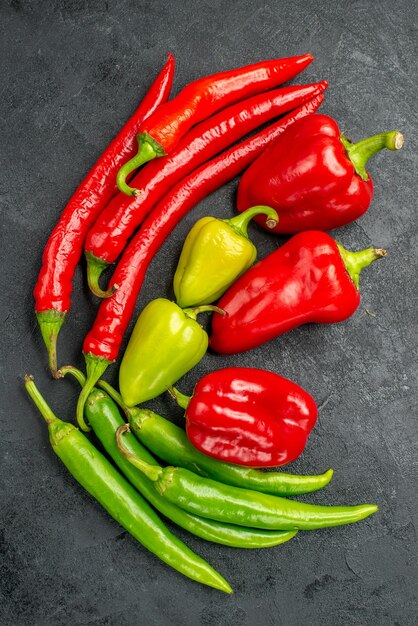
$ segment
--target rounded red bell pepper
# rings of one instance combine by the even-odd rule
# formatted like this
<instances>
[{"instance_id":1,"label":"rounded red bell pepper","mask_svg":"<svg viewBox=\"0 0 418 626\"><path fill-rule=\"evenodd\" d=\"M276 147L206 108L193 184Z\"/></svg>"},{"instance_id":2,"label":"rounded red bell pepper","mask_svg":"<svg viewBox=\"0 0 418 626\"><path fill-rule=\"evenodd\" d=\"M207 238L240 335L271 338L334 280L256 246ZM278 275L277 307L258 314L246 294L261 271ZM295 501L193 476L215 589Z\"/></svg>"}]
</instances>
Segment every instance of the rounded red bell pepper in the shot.
<instances>
[{"instance_id":1,"label":"rounded red bell pepper","mask_svg":"<svg viewBox=\"0 0 418 626\"><path fill-rule=\"evenodd\" d=\"M397 131L383 133L353 144L342 134L336 122L326 115L316 115L298 121L286 130L245 172L239 184L237 202L239 212L252 206L264 204L273 207L279 213L280 219L273 232L287 234L313 229L328 230L350 223L366 212L371 202L373 194L373 182L365 168L368 159L382 149L397 150L403 146L403 135ZM255 219L265 228L265 221L260 217Z\"/></svg>"},{"instance_id":2,"label":"rounded red bell pepper","mask_svg":"<svg viewBox=\"0 0 418 626\"><path fill-rule=\"evenodd\" d=\"M222 316L214 312L212 320L212 333L209 345L216 352L230 354L246 351L306 323L333 323L343 321L352 315L360 304L359 277L361 270L375 260L387 255L384 250L371 248L357 252L347 251L327 234L320 231L308 231L294 236L281 247L252 267L235 282L219 301L218 305L226 314Z\"/></svg>"},{"instance_id":3,"label":"rounded red bell pepper","mask_svg":"<svg viewBox=\"0 0 418 626\"><path fill-rule=\"evenodd\" d=\"M313 397L295 383L272 372L259 369L236 367L215 371L203 377L197 384L191 399L173 389L174 395L179 404L185 408L186 430L190 442L201 452L220 460L245 466L262 467L270 467L283 465L297 458L305 447L307 439L317 419L317 407Z\"/></svg>"}]
</instances>

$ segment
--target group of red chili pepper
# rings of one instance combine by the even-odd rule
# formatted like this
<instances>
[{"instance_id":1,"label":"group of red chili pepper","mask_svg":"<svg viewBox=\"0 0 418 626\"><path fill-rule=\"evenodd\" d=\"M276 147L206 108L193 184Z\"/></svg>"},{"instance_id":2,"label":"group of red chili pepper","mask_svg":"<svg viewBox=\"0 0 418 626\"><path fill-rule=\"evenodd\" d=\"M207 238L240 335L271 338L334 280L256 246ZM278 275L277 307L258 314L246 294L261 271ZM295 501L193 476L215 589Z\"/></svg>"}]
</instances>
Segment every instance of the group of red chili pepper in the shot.
<instances>
[{"instance_id":1,"label":"group of red chili pepper","mask_svg":"<svg viewBox=\"0 0 418 626\"><path fill-rule=\"evenodd\" d=\"M404 141L399 131L387 132L354 144L341 134L335 121L324 115L313 115L323 101L326 81L302 86L276 87L300 73L314 58L309 55L263 62L196 80L168 102L174 71L174 59L171 55L139 107L76 190L47 242L35 291L36 314L48 352L51 373L56 379L72 373L82 386L77 407L77 421L83 431L93 430L120 473L77 428L56 418L28 375L24 385L48 423L51 445L73 475L134 537L168 564L192 579L227 592L232 590L223 577L173 535L160 520L154 509L199 537L226 545L247 548L277 545L292 538L299 531L349 523L363 519L378 509L372 504L345 507L310 505L285 498L322 489L332 478L332 469L320 476L303 476L253 469L284 465L301 454L318 415L314 399L296 384L269 371L247 368L226 368L202 377L190 399L172 386L203 357L208 347L228 355L248 350L308 322L335 323L350 317L359 305L358 277L362 269L386 254L381 248L349 252L323 231L349 223L369 209L374 187L365 167L368 158L383 148L398 150ZM120 393L99 378L116 359L149 264L174 226L204 197L248 168L238 187L238 210L242 213L227 221L208 217L198 221L187 236L173 281L176 303L160 298L149 303L139 316L119 369ZM72 279L84 247L87 263L88 285L102 299L95 323L83 342L87 376L69 365L58 370L56 348L58 334L69 310ZM251 218L271 232L295 235L277 250L254 265L256 251L246 232ZM134 406L168 391L185 410L186 432L152 411ZM203 311L214 312L210 339L195 319ZM103 270L121 256L106 291L98 283ZM283 113L280 120L242 141L248 133ZM170 465L161 467L152 454ZM125 412L128 424L121 417L118 406Z\"/></svg>"}]
</instances>

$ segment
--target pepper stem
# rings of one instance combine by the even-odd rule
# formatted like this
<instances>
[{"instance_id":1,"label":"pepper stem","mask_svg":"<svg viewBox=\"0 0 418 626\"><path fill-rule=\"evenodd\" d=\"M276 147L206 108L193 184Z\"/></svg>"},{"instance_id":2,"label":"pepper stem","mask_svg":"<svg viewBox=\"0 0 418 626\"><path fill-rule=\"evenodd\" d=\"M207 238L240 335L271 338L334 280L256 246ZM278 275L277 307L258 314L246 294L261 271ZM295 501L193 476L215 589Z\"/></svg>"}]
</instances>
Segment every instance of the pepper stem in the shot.
<instances>
[{"instance_id":1,"label":"pepper stem","mask_svg":"<svg viewBox=\"0 0 418 626\"><path fill-rule=\"evenodd\" d=\"M391 132L381 133L353 144L342 133L341 140L346 150L348 157L352 163L357 174L366 182L369 178L366 169L366 163L370 158L384 148L394 151L401 149L404 143L404 136L398 131L389 131Z\"/></svg>"},{"instance_id":2,"label":"pepper stem","mask_svg":"<svg viewBox=\"0 0 418 626\"><path fill-rule=\"evenodd\" d=\"M86 379L85 375L79 370L71 365L61 367L58 371L59 377L61 378L65 377L66 374L71 374L79 383L82 388L85 385Z\"/></svg>"},{"instance_id":3,"label":"pepper stem","mask_svg":"<svg viewBox=\"0 0 418 626\"><path fill-rule=\"evenodd\" d=\"M178 389L173 386L172 386L167 389L167 390L171 397L176 401L179 406L186 410L189 404L190 403L191 397L181 393Z\"/></svg>"},{"instance_id":4,"label":"pepper stem","mask_svg":"<svg viewBox=\"0 0 418 626\"><path fill-rule=\"evenodd\" d=\"M25 375L24 379L25 387L29 395L41 414L48 426L59 419L56 416L48 405L35 384L34 379L32 375Z\"/></svg>"},{"instance_id":5,"label":"pepper stem","mask_svg":"<svg viewBox=\"0 0 418 626\"><path fill-rule=\"evenodd\" d=\"M248 209L230 219L224 221L227 223L236 231L241 235L248 238L248 233L247 231L249 222L256 216L262 214L267 216L266 224L268 228L272 229L277 226L279 219L277 212L272 207L260 205L248 208Z\"/></svg>"},{"instance_id":6,"label":"pepper stem","mask_svg":"<svg viewBox=\"0 0 418 626\"><path fill-rule=\"evenodd\" d=\"M132 453L127 449L122 441L123 433L130 432L130 428L128 424L124 424L119 426L116 432L116 440L118 448L122 454L126 457L129 462L145 474L145 476L153 482L157 481L163 472L163 468L157 465L150 465Z\"/></svg>"},{"instance_id":7,"label":"pepper stem","mask_svg":"<svg viewBox=\"0 0 418 626\"><path fill-rule=\"evenodd\" d=\"M36 313L37 320L40 327L41 333L48 352L48 360L51 373L54 378L60 378L57 374L57 338L66 316L66 312L60 312L54 309L49 309L51 310L41 311Z\"/></svg>"},{"instance_id":8,"label":"pepper stem","mask_svg":"<svg viewBox=\"0 0 418 626\"><path fill-rule=\"evenodd\" d=\"M106 370L111 363L107 358L96 356L90 353L84 354L86 363L86 370L87 376L85 384L79 396L76 411L76 418L79 425L83 431L88 432L91 430L87 425L84 419L84 406L88 396L101 376Z\"/></svg>"},{"instance_id":9,"label":"pepper stem","mask_svg":"<svg viewBox=\"0 0 418 626\"><path fill-rule=\"evenodd\" d=\"M137 169L146 162L150 161L156 157L164 156L166 153L163 148L152 136L145 132L144 132L137 135L138 149L138 153L121 167L117 173L116 182L119 190L129 196L138 197L141 192L140 190L129 186L126 181L130 173Z\"/></svg>"},{"instance_id":10,"label":"pepper stem","mask_svg":"<svg viewBox=\"0 0 418 626\"><path fill-rule=\"evenodd\" d=\"M337 245L342 258L347 270L357 289L359 289L359 278L361 270L368 266L376 260L387 256L386 250L379 248L370 248L360 251L351 252L347 250L337 242Z\"/></svg>"},{"instance_id":11,"label":"pepper stem","mask_svg":"<svg viewBox=\"0 0 418 626\"><path fill-rule=\"evenodd\" d=\"M225 311L214 305L202 305L194 307L189 307L182 310L186 315L192 319L196 320L198 314L205 312L216 312L222 315L225 315Z\"/></svg>"},{"instance_id":12,"label":"pepper stem","mask_svg":"<svg viewBox=\"0 0 418 626\"><path fill-rule=\"evenodd\" d=\"M87 262L87 277L88 285L93 294L100 298L107 298L113 295L114 292L118 289L118 285L114 285L109 289L105 291L100 288L99 284L99 280L104 270L109 264L109 263L95 256L92 252L86 251L85 255Z\"/></svg>"}]
</instances>

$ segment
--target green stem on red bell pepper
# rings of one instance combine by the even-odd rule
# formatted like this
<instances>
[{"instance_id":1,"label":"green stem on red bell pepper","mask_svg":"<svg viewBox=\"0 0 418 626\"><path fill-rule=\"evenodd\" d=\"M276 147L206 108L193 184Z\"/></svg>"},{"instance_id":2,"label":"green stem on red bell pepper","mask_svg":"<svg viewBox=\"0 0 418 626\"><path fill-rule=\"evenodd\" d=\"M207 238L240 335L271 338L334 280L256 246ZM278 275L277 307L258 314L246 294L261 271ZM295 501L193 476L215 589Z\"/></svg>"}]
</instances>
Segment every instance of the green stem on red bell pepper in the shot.
<instances>
[{"instance_id":1,"label":"green stem on red bell pepper","mask_svg":"<svg viewBox=\"0 0 418 626\"><path fill-rule=\"evenodd\" d=\"M171 396L177 403L181 408L186 409L190 403L191 397L186 395L182 393L176 388L172 386L168 388L168 391Z\"/></svg>"},{"instance_id":2,"label":"green stem on red bell pepper","mask_svg":"<svg viewBox=\"0 0 418 626\"><path fill-rule=\"evenodd\" d=\"M386 250L379 248L370 248L359 251L347 251L342 245L337 242L337 246L342 258L348 273L353 281L357 289L359 289L359 278L361 270L369 266L373 262L378 259L387 256Z\"/></svg>"},{"instance_id":3,"label":"green stem on red bell pepper","mask_svg":"<svg viewBox=\"0 0 418 626\"><path fill-rule=\"evenodd\" d=\"M369 180L369 176L366 170L366 164L369 159L380 151L385 148L394 151L401 149L404 142L404 136L398 131L391 131L378 134L360 141L353 144L346 138L344 134L341 135L341 140L346 150L348 157L352 163L357 174L365 181Z\"/></svg>"}]
</instances>

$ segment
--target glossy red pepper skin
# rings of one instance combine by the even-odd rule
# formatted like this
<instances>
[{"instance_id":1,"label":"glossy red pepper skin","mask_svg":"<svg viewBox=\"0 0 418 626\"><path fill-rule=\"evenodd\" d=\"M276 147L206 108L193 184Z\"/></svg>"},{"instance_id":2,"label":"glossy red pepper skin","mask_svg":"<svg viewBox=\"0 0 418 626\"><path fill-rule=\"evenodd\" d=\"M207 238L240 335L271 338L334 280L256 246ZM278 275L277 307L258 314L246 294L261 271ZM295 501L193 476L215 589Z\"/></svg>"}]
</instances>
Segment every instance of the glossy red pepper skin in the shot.
<instances>
[{"instance_id":1,"label":"glossy red pepper skin","mask_svg":"<svg viewBox=\"0 0 418 626\"><path fill-rule=\"evenodd\" d=\"M312 62L313 57L310 53L301 56L265 61L213 75L194 81L185 87L170 103L166 103L159 112L151 116L141 127L141 132L147 132L168 152L176 145L181 137L195 124L228 105L265 90L273 88L294 77L302 71Z\"/></svg>"},{"instance_id":2,"label":"glossy red pepper skin","mask_svg":"<svg viewBox=\"0 0 418 626\"><path fill-rule=\"evenodd\" d=\"M317 407L313 397L295 383L272 372L259 369L243 368L226 368L211 373L203 377L197 384L186 410L186 430L188 438L197 449L206 454L223 461L245 466L260 467L270 467L283 465L296 459L303 452L308 437L317 419Z\"/></svg>"},{"instance_id":3,"label":"glossy red pepper skin","mask_svg":"<svg viewBox=\"0 0 418 626\"><path fill-rule=\"evenodd\" d=\"M106 358L110 362L117 358L124 333L131 318L142 284L147 269L152 259L170 233L183 216L205 197L236 176L252 162L272 140L299 117L313 113L323 101L323 96L319 95L283 118L278 122L220 155L199 168L173 188L169 194L154 208L137 233L131 240L116 268L109 285L110 289L116 283L119 287L112 297L101 302L95 322L85 339L83 349L84 353Z\"/></svg>"},{"instance_id":4,"label":"glossy red pepper skin","mask_svg":"<svg viewBox=\"0 0 418 626\"><path fill-rule=\"evenodd\" d=\"M138 232L131 240L114 272L109 288L117 284L118 288L111 298L102 300L94 324L84 340L83 349L86 362L87 381L80 395L77 407L77 421L84 430L83 409L89 392L106 369L117 357L123 337L132 315L148 267L152 259L166 238L185 214L210 193L235 177L253 161L262 150L290 124L301 117L315 112L323 100L324 95L320 94L274 124L208 162L183 179L154 209L145 221Z\"/></svg>"},{"instance_id":5,"label":"glossy red pepper skin","mask_svg":"<svg viewBox=\"0 0 418 626\"><path fill-rule=\"evenodd\" d=\"M218 353L231 354L249 350L306 323L335 323L345 320L353 314L360 302L360 293L347 269L337 243L326 233L319 231L306 231L293 237L277 250L260 261L241 276L219 301L218 306L226 312L223 317L214 312L212 320L212 333L209 346ZM384 250L370 250L370 259L367 264L386 254ZM361 253L347 253L354 256ZM359 275L360 267L354 277Z\"/></svg>"},{"instance_id":6,"label":"glossy red pepper skin","mask_svg":"<svg viewBox=\"0 0 418 626\"><path fill-rule=\"evenodd\" d=\"M366 212L370 205L373 195L373 181L364 168L365 160L375 152L365 155L362 172L363 177L358 173L343 142L349 143L342 135L337 123L330 117L323 115L317 115L308 120L301 120L290 128L263 153L244 174L239 185L237 201L238 210L242 211L256 204L267 204L277 210L280 216L280 220L273 232L287 234L308 230L327 230L339 227L354 221ZM403 140L401 133L383 133L381 137L390 135L395 136L395 143L390 149L398 149L402 146ZM383 143L378 149L389 146Z\"/></svg>"},{"instance_id":7,"label":"glossy red pepper skin","mask_svg":"<svg viewBox=\"0 0 418 626\"><path fill-rule=\"evenodd\" d=\"M136 152L134 140L142 122L161 104L166 101L169 96L173 79L175 63L174 57L170 54L166 63L137 109L105 151L81 183L65 208L57 224L51 234L43 252L42 265L34 291L35 307L43 336L49 352L51 369L56 371L56 338L70 307L70 297L75 268L81 256L85 237L100 212L117 192L116 182L116 174L122 163Z\"/></svg>"},{"instance_id":8,"label":"glossy red pepper skin","mask_svg":"<svg viewBox=\"0 0 418 626\"><path fill-rule=\"evenodd\" d=\"M123 250L128 240L153 207L173 186L197 167L247 134L273 118L299 106L304 102L323 92L327 86L327 82L323 81L316 84L286 87L254 96L225 109L191 129L174 150L168 155L149 163L137 173L129 183L142 191L139 196L132 198L121 192L115 197L100 214L87 236L84 248L88 256L93 255L102 262L108 264L115 261Z\"/></svg>"}]
</instances>

